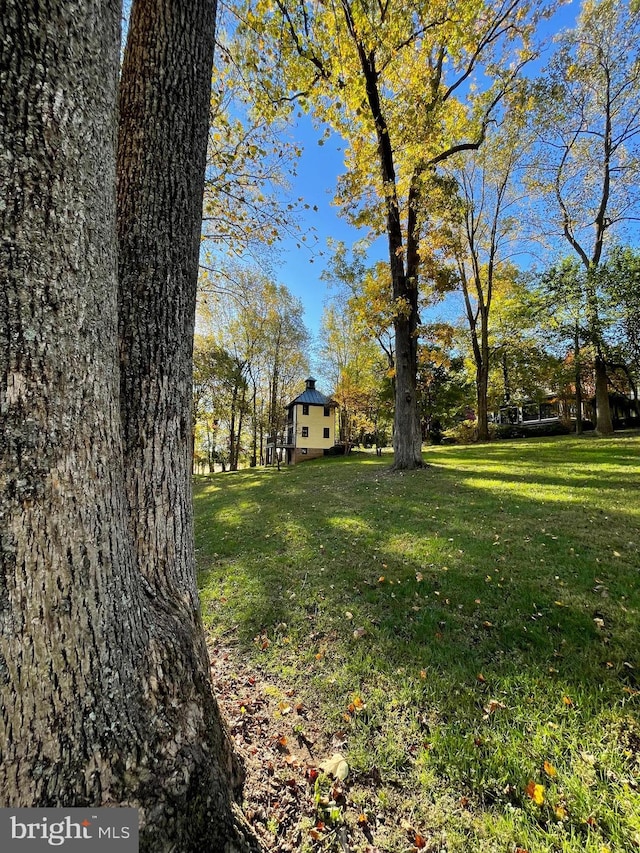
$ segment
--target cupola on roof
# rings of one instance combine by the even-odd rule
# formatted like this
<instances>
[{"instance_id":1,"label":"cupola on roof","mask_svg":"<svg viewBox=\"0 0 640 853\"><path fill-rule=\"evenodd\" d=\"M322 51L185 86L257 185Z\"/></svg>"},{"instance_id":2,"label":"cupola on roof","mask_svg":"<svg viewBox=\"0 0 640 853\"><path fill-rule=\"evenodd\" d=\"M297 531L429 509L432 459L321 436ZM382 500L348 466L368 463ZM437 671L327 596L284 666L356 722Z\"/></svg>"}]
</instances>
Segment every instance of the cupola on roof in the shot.
<instances>
[{"instance_id":1,"label":"cupola on roof","mask_svg":"<svg viewBox=\"0 0 640 853\"><path fill-rule=\"evenodd\" d=\"M289 408L297 404L305 404L321 406L336 406L335 402L330 398L323 394L315 388L316 378L310 377L305 380L306 387L304 392L296 397L288 406Z\"/></svg>"}]
</instances>

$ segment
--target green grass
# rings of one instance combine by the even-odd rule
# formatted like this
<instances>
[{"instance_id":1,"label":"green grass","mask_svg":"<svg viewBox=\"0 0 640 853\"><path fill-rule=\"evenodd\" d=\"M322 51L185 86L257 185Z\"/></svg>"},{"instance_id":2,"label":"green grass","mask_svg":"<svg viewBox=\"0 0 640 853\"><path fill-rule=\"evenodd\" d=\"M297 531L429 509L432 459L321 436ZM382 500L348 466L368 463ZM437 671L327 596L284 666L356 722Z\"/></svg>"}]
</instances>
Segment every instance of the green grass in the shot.
<instances>
[{"instance_id":1,"label":"green grass","mask_svg":"<svg viewBox=\"0 0 640 853\"><path fill-rule=\"evenodd\" d=\"M386 830L391 852L407 846L399 821L406 817L437 850L605 853L640 849L639 607L640 603L640 437L636 432L605 440L571 437L428 449L424 471L390 474L390 459L363 453L311 462L281 471L257 469L199 479L195 488L196 540L205 626L216 636L233 634L240 650L257 666L304 696L327 734L343 729L352 772L351 795L363 812L398 825ZM543 786L544 802L536 804L526 790L531 781ZM346 710L357 695L367 707L354 715Z\"/></svg>"}]
</instances>

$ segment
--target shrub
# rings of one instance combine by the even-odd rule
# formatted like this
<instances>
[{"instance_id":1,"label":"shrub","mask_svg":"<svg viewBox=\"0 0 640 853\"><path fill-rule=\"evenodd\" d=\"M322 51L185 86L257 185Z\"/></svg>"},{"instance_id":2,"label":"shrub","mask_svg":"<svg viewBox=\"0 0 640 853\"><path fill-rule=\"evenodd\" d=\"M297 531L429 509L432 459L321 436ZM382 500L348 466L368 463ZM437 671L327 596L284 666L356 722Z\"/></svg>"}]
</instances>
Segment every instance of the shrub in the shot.
<instances>
[{"instance_id":1,"label":"shrub","mask_svg":"<svg viewBox=\"0 0 640 853\"><path fill-rule=\"evenodd\" d=\"M496 438L501 439L523 438L533 436L543 436L566 435L573 431L572 427L561 421L549 421L551 422L524 424L501 424L495 425L495 430L494 434Z\"/></svg>"},{"instance_id":2,"label":"shrub","mask_svg":"<svg viewBox=\"0 0 640 853\"><path fill-rule=\"evenodd\" d=\"M442 434L442 444L469 444L477 441L477 422L471 419L467 419L457 424L453 427L446 429Z\"/></svg>"}]
</instances>

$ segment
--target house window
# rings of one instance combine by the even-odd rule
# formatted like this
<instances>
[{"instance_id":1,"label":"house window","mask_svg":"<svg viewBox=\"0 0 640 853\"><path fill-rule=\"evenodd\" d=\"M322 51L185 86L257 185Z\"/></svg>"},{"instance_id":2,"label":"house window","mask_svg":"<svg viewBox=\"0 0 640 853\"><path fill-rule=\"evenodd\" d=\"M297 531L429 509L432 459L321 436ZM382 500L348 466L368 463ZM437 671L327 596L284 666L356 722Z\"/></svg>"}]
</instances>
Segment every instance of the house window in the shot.
<instances>
[{"instance_id":1,"label":"house window","mask_svg":"<svg viewBox=\"0 0 640 853\"><path fill-rule=\"evenodd\" d=\"M325 439L329 439L330 437L330 428L324 428L323 433Z\"/></svg>"},{"instance_id":2,"label":"house window","mask_svg":"<svg viewBox=\"0 0 640 853\"><path fill-rule=\"evenodd\" d=\"M309 404L303 404L302 409L302 414L305 415L309 415Z\"/></svg>"},{"instance_id":3,"label":"house window","mask_svg":"<svg viewBox=\"0 0 640 853\"><path fill-rule=\"evenodd\" d=\"M309 434L309 427L305 426L303 426L302 429L302 437L304 438L308 438Z\"/></svg>"},{"instance_id":4,"label":"house window","mask_svg":"<svg viewBox=\"0 0 640 853\"><path fill-rule=\"evenodd\" d=\"M324 415L325 417L329 417L331 412L330 406L324 406Z\"/></svg>"},{"instance_id":5,"label":"house window","mask_svg":"<svg viewBox=\"0 0 640 853\"><path fill-rule=\"evenodd\" d=\"M301 448L300 451L301 455L307 455L307 448Z\"/></svg>"}]
</instances>

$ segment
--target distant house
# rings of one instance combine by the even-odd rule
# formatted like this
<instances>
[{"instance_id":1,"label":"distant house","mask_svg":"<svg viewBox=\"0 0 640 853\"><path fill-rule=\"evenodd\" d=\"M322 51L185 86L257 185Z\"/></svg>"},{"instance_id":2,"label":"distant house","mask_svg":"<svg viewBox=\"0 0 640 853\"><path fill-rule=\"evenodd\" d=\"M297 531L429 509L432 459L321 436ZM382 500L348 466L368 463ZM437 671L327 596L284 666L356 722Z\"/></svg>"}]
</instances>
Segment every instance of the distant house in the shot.
<instances>
[{"instance_id":1,"label":"distant house","mask_svg":"<svg viewBox=\"0 0 640 853\"><path fill-rule=\"evenodd\" d=\"M574 394L547 394L540 400L527 402L521 405L505 405L489 417L497 425L518 425L533 431L548 426L554 422L561 422L568 428L575 426L576 412L576 400ZM637 403L634 397L619 393L610 393L609 398L613 423L616 429L639 426ZM589 396L582 402L582 420L592 428L596 421L596 404L595 397Z\"/></svg>"},{"instance_id":2,"label":"distant house","mask_svg":"<svg viewBox=\"0 0 640 853\"><path fill-rule=\"evenodd\" d=\"M336 444L335 421L337 403L316 389L314 378L307 378L305 390L287 405L287 422L283 435L268 436L266 447L266 465L272 465L277 463L292 464L322 456L333 450Z\"/></svg>"}]
</instances>

